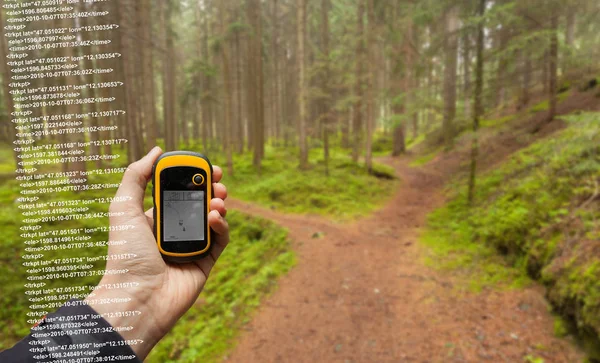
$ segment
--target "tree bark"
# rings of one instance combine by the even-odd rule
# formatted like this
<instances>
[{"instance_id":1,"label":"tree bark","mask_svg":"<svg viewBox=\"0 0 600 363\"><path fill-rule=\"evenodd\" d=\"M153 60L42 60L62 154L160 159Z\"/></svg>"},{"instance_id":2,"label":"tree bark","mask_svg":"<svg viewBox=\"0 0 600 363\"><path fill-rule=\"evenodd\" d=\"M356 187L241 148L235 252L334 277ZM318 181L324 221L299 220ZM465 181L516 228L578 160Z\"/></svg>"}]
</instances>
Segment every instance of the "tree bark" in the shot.
<instances>
[{"instance_id":1,"label":"tree bark","mask_svg":"<svg viewBox=\"0 0 600 363\"><path fill-rule=\"evenodd\" d=\"M483 113L482 92L483 94L483 81L484 61L483 57L484 45L484 37L483 20L480 20L477 29L478 30L476 50L477 55L476 66L474 104L473 121L473 134L471 152L471 156L470 173L468 193L468 201L469 205L473 204L475 197L476 178L477 160L479 152L478 137L477 133L479 128L480 118ZM479 18L482 19L485 12L486 0L479 0Z\"/></svg>"},{"instance_id":2,"label":"tree bark","mask_svg":"<svg viewBox=\"0 0 600 363\"><path fill-rule=\"evenodd\" d=\"M331 97L331 91L329 85L330 81L329 58L329 16L330 0L322 0L321 5L321 25L322 47L323 67L324 67L321 87L325 97ZM325 98L321 103L321 122L323 130L324 152L325 174L329 177L329 135L330 113L330 105L329 98Z\"/></svg>"},{"instance_id":3,"label":"tree bark","mask_svg":"<svg viewBox=\"0 0 600 363\"><path fill-rule=\"evenodd\" d=\"M202 126L202 139L204 150L208 152L209 146L209 140L212 144L212 139L211 124L213 112L212 111L212 100L209 98L212 93L212 77L204 73L202 75L203 84L201 98ZM207 14L209 9L205 9L202 21L202 42L201 44L203 57L203 61L207 64L211 64L211 59L208 45L209 33L208 18Z\"/></svg>"},{"instance_id":4,"label":"tree bark","mask_svg":"<svg viewBox=\"0 0 600 363\"><path fill-rule=\"evenodd\" d=\"M456 111L456 95L457 63L457 43L458 17L458 6L453 6L447 11L446 18L446 34L444 43L445 57L444 84L444 115L442 129L444 141L445 149L448 150L452 147L454 135L454 122Z\"/></svg>"},{"instance_id":5,"label":"tree bark","mask_svg":"<svg viewBox=\"0 0 600 363\"><path fill-rule=\"evenodd\" d=\"M298 9L297 14L298 50L298 63L299 85L299 121L298 126L299 132L300 154L300 169L308 169L308 150L306 130L307 118L307 94L306 59L305 49L306 35L306 16L307 4L306 0L297 0Z\"/></svg>"},{"instance_id":6,"label":"tree bark","mask_svg":"<svg viewBox=\"0 0 600 363\"><path fill-rule=\"evenodd\" d=\"M464 110L465 117L466 119L470 118L471 114L471 73L471 37L468 29L463 29L463 82Z\"/></svg>"},{"instance_id":7,"label":"tree bark","mask_svg":"<svg viewBox=\"0 0 600 363\"><path fill-rule=\"evenodd\" d=\"M557 100L557 79L558 57L558 17L557 10L553 8L551 18L551 36L550 43L549 66L549 88L548 92L549 98L549 107L547 119L548 122L552 121L556 114Z\"/></svg>"},{"instance_id":8,"label":"tree bark","mask_svg":"<svg viewBox=\"0 0 600 363\"><path fill-rule=\"evenodd\" d=\"M223 124L224 128L223 132L224 132L223 148L227 158L227 168L229 175L233 175L233 164L232 155L231 132L232 108L233 99L228 49L229 43L227 35L227 15L228 9L225 1L221 1L219 10L220 16L220 22L222 37L222 41L220 45L220 49L222 65L222 73L224 89L223 116L224 114Z\"/></svg>"},{"instance_id":9,"label":"tree bark","mask_svg":"<svg viewBox=\"0 0 600 363\"><path fill-rule=\"evenodd\" d=\"M522 92L521 107L524 108L528 106L530 101L531 75L532 69L531 54L527 46L522 50L523 56L523 64L522 87Z\"/></svg>"},{"instance_id":10,"label":"tree bark","mask_svg":"<svg viewBox=\"0 0 600 363\"><path fill-rule=\"evenodd\" d=\"M375 124L375 75L376 71L375 67L376 63L375 55L376 37L376 21L374 5L374 0L365 0L367 3L367 8L368 26L367 30L368 48L367 52L369 59L368 65L367 98L367 125L366 146L365 165L369 173L372 173L373 168L372 161L372 141Z\"/></svg>"},{"instance_id":11,"label":"tree bark","mask_svg":"<svg viewBox=\"0 0 600 363\"><path fill-rule=\"evenodd\" d=\"M147 134L147 142L150 147L154 147L157 142L157 133L156 108L154 94L155 93L154 86L153 58L153 45L151 0L141 0L140 13L139 15L141 23L141 34L143 42L140 48L141 55L141 59L143 63L143 91L141 95L143 99L144 122L146 126Z\"/></svg>"},{"instance_id":12,"label":"tree bark","mask_svg":"<svg viewBox=\"0 0 600 363\"><path fill-rule=\"evenodd\" d=\"M160 7L161 17L161 26L164 35L162 64L163 68L163 115L165 131L165 146L168 152L178 148L179 132L176 117L176 98L175 94L176 90L176 81L174 71L174 54L175 54L172 23L172 5L170 0L162 2Z\"/></svg>"},{"instance_id":13,"label":"tree bark","mask_svg":"<svg viewBox=\"0 0 600 363\"><path fill-rule=\"evenodd\" d=\"M247 5L247 18L251 25L252 31L249 43L249 66L251 70L248 74L250 80L247 85L248 103L251 110L252 117L250 125L252 128L251 136L252 134L253 162L254 166L260 174L261 161L264 155L264 137L265 131L264 114L264 86L262 60L262 33L261 2L258 0L248 0Z\"/></svg>"},{"instance_id":14,"label":"tree bark","mask_svg":"<svg viewBox=\"0 0 600 363\"><path fill-rule=\"evenodd\" d=\"M406 122L400 119L404 117L406 108L405 104L407 97L401 98L406 95L407 91L408 70L411 68L412 60L407 44L407 38L403 37L403 42L395 41L393 47L394 51L393 64L391 72L392 84L392 113L395 120L392 135L393 141L392 156L398 156L406 152L405 134ZM399 12L399 5L397 2L393 14L393 23L398 22L398 18L401 14Z\"/></svg>"},{"instance_id":15,"label":"tree bark","mask_svg":"<svg viewBox=\"0 0 600 363\"><path fill-rule=\"evenodd\" d=\"M355 77L354 94L355 100L353 106L352 120L353 146L352 158L355 163L358 162L360 149L362 144L362 123L363 80L364 64L363 66L364 48L364 24L363 20L364 16L364 3L362 0L358 0L357 11L357 28L356 37L357 41L355 55Z\"/></svg>"}]
</instances>

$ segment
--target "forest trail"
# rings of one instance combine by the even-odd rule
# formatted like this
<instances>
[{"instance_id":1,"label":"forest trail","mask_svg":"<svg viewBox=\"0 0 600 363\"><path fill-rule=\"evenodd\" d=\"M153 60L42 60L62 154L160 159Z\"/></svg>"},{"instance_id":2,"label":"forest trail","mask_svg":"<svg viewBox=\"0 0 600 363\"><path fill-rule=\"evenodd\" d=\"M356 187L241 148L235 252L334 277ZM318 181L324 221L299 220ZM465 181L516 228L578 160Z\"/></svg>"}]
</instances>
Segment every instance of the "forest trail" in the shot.
<instances>
[{"instance_id":1,"label":"forest trail","mask_svg":"<svg viewBox=\"0 0 600 363\"><path fill-rule=\"evenodd\" d=\"M279 287L260 307L239 338L239 343L226 360L236 362L522 362L527 355L541 356L547 362L580 362L583 356L573 344L553 336L553 321L539 285L520 290L484 291L480 294L460 292L453 288L456 280L452 273L441 273L423 264L423 247L417 242L420 228L424 226L426 215L445 201L441 189L450 174L429 168L410 169L407 157L398 159L387 158L382 161L395 168L401 180L398 190L384 208L361 220L347 224L337 224L318 217L284 214L235 200L228 202L229 207L270 219L287 228L298 258L298 265L279 281Z\"/></svg>"}]
</instances>

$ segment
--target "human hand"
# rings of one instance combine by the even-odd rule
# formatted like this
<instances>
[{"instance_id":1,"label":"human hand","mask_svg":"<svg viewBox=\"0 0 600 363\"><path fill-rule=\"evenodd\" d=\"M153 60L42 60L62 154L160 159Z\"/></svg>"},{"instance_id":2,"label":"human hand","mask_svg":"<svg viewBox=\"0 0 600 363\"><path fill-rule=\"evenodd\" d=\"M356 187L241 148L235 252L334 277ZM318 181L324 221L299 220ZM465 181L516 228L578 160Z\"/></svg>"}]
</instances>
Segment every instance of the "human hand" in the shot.
<instances>
[{"instance_id":1,"label":"human hand","mask_svg":"<svg viewBox=\"0 0 600 363\"><path fill-rule=\"evenodd\" d=\"M120 331L121 336L126 340L142 339L143 343L130 346L142 361L158 341L174 326L177 321L194 303L202 290L212 268L229 241L229 228L225 218L226 214L225 201L227 194L226 187L220 183L223 173L221 168L213 166L213 198L210 203L209 224L214 233L214 243L208 256L198 261L184 264L166 264L157 249L153 228L153 210L143 211L144 192L151 176L153 163L162 153L161 149L156 147L140 160L130 165L124 174L121 186L116 193L116 197L131 197L129 201L111 203L109 210L111 214L110 223L111 227L122 225L132 225L136 228L121 231L115 230L109 233L109 241L127 241L123 244L109 246L106 270L128 270L128 273L104 275L95 294L85 300L100 314L130 311L141 311L140 315L124 314L108 314L104 317L114 327L131 325L134 329ZM126 298L130 301L107 304L98 304L98 299ZM118 257L127 254L135 254L135 258L119 259Z\"/></svg>"}]
</instances>

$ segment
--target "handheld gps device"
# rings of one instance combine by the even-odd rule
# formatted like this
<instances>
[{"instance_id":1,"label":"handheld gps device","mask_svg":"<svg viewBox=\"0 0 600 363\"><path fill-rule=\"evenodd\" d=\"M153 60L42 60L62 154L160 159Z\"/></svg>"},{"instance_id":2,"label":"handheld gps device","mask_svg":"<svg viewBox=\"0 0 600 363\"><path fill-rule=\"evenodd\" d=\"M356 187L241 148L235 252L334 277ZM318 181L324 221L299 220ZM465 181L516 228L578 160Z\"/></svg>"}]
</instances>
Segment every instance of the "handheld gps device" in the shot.
<instances>
[{"instance_id":1,"label":"handheld gps device","mask_svg":"<svg viewBox=\"0 0 600 363\"><path fill-rule=\"evenodd\" d=\"M201 259L209 253L212 245L211 232L208 222L209 204L212 198L212 166L209 160L201 154L187 151L176 151L163 153L156 161L153 167L152 181L153 185L152 191L154 208L154 232L159 250L165 261L180 263Z\"/></svg>"}]
</instances>

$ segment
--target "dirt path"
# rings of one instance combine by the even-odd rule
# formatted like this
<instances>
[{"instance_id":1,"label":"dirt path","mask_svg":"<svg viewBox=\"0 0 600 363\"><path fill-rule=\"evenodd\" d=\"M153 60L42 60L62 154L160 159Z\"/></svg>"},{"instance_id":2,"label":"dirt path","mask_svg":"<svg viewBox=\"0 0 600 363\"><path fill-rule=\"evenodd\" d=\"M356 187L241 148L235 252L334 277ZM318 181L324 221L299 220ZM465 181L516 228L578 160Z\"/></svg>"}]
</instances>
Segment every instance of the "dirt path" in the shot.
<instances>
[{"instance_id":1,"label":"dirt path","mask_svg":"<svg viewBox=\"0 0 600 363\"><path fill-rule=\"evenodd\" d=\"M445 179L441 173L409 168L406 159L386 159L387 163L395 167L402 180L399 190L385 207L368 218L349 224L336 224L321 218L283 214L238 201L229 201L229 207L270 219L289 229L298 257L298 265L279 281L279 288L262 305L239 339L239 344L226 360L237 362L523 362L526 355L545 358L545 362L581 362L581 353L568 342L553 336L553 321L540 289L535 287L519 291L485 292L478 294L459 293L453 287L456 282L451 275L438 272L425 266L422 261L423 249L417 242L419 230L424 224L426 214L444 202L440 191ZM312 238L317 231L325 234L322 238Z\"/></svg>"}]
</instances>

